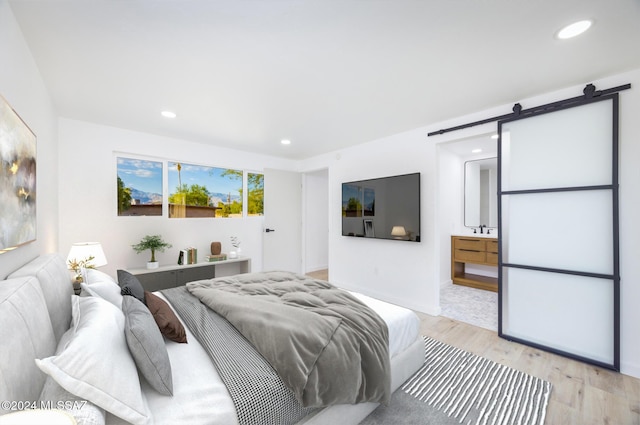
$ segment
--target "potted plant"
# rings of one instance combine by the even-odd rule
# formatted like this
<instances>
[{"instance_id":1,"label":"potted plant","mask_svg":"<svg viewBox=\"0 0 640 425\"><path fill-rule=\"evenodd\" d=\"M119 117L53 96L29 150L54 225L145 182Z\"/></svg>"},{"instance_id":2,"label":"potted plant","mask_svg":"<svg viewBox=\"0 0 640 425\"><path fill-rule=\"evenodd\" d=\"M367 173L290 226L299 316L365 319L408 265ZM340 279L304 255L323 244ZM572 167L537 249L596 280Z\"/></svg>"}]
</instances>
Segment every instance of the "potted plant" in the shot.
<instances>
[{"instance_id":1,"label":"potted plant","mask_svg":"<svg viewBox=\"0 0 640 425\"><path fill-rule=\"evenodd\" d=\"M69 269L73 270L75 274L73 284L74 294L79 295L81 291L81 284L84 280L83 273L85 269L95 269L95 265L91 263L95 258L94 256L90 256L83 260L79 260L75 258L68 260L68 265Z\"/></svg>"},{"instance_id":2,"label":"potted plant","mask_svg":"<svg viewBox=\"0 0 640 425\"><path fill-rule=\"evenodd\" d=\"M156 250L160 252L164 252L166 248L170 248L172 245L164 241L160 235L146 235L138 244L132 245L132 248L138 253L148 250L151 250L151 259L147 264L147 268L152 269L158 267L158 263L155 258L155 254Z\"/></svg>"}]
</instances>

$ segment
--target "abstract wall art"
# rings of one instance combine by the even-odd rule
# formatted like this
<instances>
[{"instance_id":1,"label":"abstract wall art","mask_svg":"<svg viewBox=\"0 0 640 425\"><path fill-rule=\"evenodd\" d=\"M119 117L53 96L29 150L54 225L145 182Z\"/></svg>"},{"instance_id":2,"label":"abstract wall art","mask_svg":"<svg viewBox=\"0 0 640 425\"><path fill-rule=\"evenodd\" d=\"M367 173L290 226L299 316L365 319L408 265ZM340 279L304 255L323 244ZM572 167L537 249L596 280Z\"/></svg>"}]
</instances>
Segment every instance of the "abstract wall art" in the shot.
<instances>
[{"instance_id":1,"label":"abstract wall art","mask_svg":"<svg viewBox=\"0 0 640 425\"><path fill-rule=\"evenodd\" d=\"M0 253L6 252L36 239L36 136L4 98L0 95Z\"/></svg>"}]
</instances>

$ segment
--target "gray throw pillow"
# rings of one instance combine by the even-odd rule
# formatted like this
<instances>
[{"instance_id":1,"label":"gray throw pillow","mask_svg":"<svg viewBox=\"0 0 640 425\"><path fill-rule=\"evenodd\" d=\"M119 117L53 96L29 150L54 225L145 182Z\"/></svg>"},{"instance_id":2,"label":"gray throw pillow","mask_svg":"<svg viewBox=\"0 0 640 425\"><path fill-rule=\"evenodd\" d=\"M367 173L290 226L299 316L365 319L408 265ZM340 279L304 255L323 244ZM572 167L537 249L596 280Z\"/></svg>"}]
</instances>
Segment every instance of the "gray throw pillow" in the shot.
<instances>
[{"instance_id":1,"label":"gray throw pillow","mask_svg":"<svg viewBox=\"0 0 640 425\"><path fill-rule=\"evenodd\" d=\"M132 356L139 370L153 388L163 395L172 395L173 391L171 365L163 338L149 309L136 298L129 296L124 296L122 304L122 310L125 316L125 337Z\"/></svg>"},{"instance_id":2,"label":"gray throw pillow","mask_svg":"<svg viewBox=\"0 0 640 425\"><path fill-rule=\"evenodd\" d=\"M117 270L118 283L121 288L122 295L128 295L133 296L146 305L144 290L143 286L135 276L128 272L124 270Z\"/></svg>"}]
</instances>

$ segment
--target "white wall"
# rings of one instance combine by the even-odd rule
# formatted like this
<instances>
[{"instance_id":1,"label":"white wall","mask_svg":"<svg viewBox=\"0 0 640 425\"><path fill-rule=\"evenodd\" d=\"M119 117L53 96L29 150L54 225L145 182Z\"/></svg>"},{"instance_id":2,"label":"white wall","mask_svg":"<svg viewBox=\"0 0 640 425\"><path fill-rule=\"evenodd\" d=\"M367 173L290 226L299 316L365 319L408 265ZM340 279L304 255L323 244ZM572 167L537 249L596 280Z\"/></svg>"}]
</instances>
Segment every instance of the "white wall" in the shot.
<instances>
[{"instance_id":1,"label":"white wall","mask_svg":"<svg viewBox=\"0 0 640 425\"><path fill-rule=\"evenodd\" d=\"M161 161L165 160L262 172L265 167L292 171L296 165L293 161L173 139L74 120L60 119L59 128L59 171L60 234L59 251L66 256L72 243L84 241L97 241L102 242L109 264L100 270L114 275L117 268L143 268L149 259L149 252L136 254L131 247L147 234L161 234L173 247L162 253L156 253L156 259L163 265L176 263L179 249L192 246L198 249L200 258L209 253L211 241L221 241L223 252L230 251L230 236L238 236L242 242L242 254L252 258L252 271L262 270L262 239L263 217L224 219L197 218L171 219L164 217L118 217L116 207L116 181L117 177L116 156L148 158Z\"/></svg>"},{"instance_id":2,"label":"white wall","mask_svg":"<svg viewBox=\"0 0 640 425\"><path fill-rule=\"evenodd\" d=\"M440 251L439 260L440 267L439 284L451 282L451 259L449 254L451 249L451 236L462 233L464 216L463 212L464 196L464 162L462 158L443 148L440 143L437 150L438 158L438 167L437 222L436 227L438 234Z\"/></svg>"},{"instance_id":3,"label":"white wall","mask_svg":"<svg viewBox=\"0 0 640 425\"><path fill-rule=\"evenodd\" d=\"M388 301L426 312L439 313L437 286L430 285L436 278L438 271L435 247L434 210L436 170L435 145L426 140L426 135L422 129L418 129L324 156L325 166L329 166L329 279L346 288L369 294ZM343 237L341 233L341 182L412 173L421 172L421 243L412 242ZM316 159L302 163L302 168L317 165Z\"/></svg>"},{"instance_id":4,"label":"white wall","mask_svg":"<svg viewBox=\"0 0 640 425\"><path fill-rule=\"evenodd\" d=\"M23 246L18 249L0 255L0 278L4 278L8 274L40 254L56 251L58 238L57 167L57 118L50 97L9 5L6 1L0 0L0 82L0 95L4 97L37 136L37 207L37 228L36 241Z\"/></svg>"}]
</instances>

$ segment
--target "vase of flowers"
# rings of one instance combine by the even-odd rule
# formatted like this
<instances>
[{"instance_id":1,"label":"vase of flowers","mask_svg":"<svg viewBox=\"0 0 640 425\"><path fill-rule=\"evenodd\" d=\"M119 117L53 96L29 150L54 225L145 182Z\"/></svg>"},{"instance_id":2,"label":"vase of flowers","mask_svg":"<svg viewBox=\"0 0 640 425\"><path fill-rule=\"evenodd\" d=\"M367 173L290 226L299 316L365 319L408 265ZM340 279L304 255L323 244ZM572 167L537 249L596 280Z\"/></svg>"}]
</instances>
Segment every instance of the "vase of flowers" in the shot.
<instances>
[{"instance_id":1,"label":"vase of flowers","mask_svg":"<svg viewBox=\"0 0 640 425\"><path fill-rule=\"evenodd\" d=\"M231 243L234 248L234 250L229 252L229 258L237 258L241 253L241 248L240 246L241 242L239 238L235 236L231 236Z\"/></svg>"},{"instance_id":2,"label":"vase of flowers","mask_svg":"<svg viewBox=\"0 0 640 425\"><path fill-rule=\"evenodd\" d=\"M89 269L95 269L95 265L91 263L95 258L94 256L90 256L85 259L81 260L74 258L68 260L68 266L75 274L74 281L72 282L75 295L79 295L81 291L81 283L84 282L84 270Z\"/></svg>"},{"instance_id":3,"label":"vase of flowers","mask_svg":"<svg viewBox=\"0 0 640 425\"><path fill-rule=\"evenodd\" d=\"M137 252L135 253L140 253L147 250L151 250L151 257L149 262L147 262L147 268L150 269L157 268L159 264L156 260L155 255L156 251L160 252L164 252L166 248L170 248L172 245L164 241L160 235L147 235L137 244L131 246Z\"/></svg>"}]
</instances>

